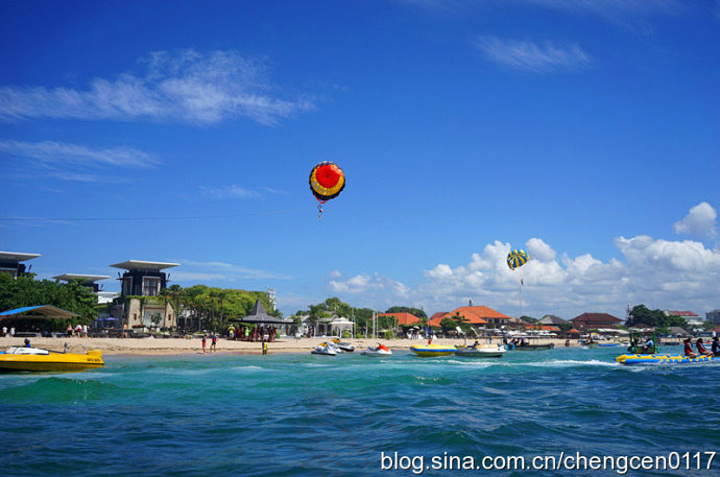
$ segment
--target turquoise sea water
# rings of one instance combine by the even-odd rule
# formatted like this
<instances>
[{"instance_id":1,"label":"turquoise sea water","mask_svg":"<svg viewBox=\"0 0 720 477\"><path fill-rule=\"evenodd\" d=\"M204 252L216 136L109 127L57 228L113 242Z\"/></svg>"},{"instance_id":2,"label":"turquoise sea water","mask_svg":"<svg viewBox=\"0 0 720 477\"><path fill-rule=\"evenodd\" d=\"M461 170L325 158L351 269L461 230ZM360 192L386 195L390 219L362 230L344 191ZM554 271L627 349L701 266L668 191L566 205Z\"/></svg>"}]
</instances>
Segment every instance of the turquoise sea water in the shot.
<instances>
[{"instance_id":1,"label":"turquoise sea water","mask_svg":"<svg viewBox=\"0 0 720 477\"><path fill-rule=\"evenodd\" d=\"M623 475L619 470L482 470L481 459L520 455L529 462L534 456L669 456L669 470L630 470L624 475L720 475L720 455L714 457L709 470L710 452L720 452L720 365L622 367L613 361L622 348L562 349L507 353L502 359L420 358L403 352L381 359L348 354L331 357L297 354L257 356L106 357L106 368L80 373L0 374L0 472L6 476L108 476L131 475L176 476L250 476L499 475ZM457 469L473 461L474 469Z\"/></svg>"}]
</instances>

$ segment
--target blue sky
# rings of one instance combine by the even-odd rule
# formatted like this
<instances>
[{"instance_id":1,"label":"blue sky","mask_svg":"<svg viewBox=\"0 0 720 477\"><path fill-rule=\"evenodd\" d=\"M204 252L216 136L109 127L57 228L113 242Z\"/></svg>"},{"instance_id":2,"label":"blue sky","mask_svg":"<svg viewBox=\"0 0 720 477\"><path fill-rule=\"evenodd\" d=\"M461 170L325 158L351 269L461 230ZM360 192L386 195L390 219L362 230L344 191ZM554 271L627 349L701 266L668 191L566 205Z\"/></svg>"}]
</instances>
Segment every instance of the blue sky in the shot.
<instances>
[{"instance_id":1,"label":"blue sky","mask_svg":"<svg viewBox=\"0 0 720 477\"><path fill-rule=\"evenodd\" d=\"M182 263L170 271L172 282L258 290L276 288L279 307L286 315L335 295L357 307L415 306L430 314L465 305L469 299L512 316L555 314L569 319L583 312L607 312L623 317L627 303L704 313L720 306L720 250L716 211L720 204L720 3L715 1L631 0L572 1L566 0L446 1L437 0L74 2L31 1L0 3L0 165L4 181L0 193L0 250L43 254L31 262L40 279L64 273L117 274L110 264L132 259ZM314 163L333 160L345 170L348 184L339 197L326 204L321 222L307 180ZM531 261L512 273L504 259L511 248L527 249ZM119 290L117 280L105 280L105 290Z\"/></svg>"}]
</instances>

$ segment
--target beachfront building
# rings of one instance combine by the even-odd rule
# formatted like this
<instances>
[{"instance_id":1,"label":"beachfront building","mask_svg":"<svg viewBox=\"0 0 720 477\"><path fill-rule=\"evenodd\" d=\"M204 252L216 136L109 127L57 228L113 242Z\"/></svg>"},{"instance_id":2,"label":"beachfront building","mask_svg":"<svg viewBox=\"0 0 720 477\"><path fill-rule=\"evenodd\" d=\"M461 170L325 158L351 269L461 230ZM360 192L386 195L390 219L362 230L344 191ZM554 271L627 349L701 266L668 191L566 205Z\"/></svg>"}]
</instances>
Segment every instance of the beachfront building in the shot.
<instances>
[{"instance_id":1,"label":"beachfront building","mask_svg":"<svg viewBox=\"0 0 720 477\"><path fill-rule=\"evenodd\" d=\"M678 316L684 319L689 326L696 327L701 327L703 323L703 320L701 316L691 311L665 310L664 313L667 316Z\"/></svg>"},{"instance_id":2,"label":"beachfront building","mask_svg":"<svg viewBox=\"0 0 720 477\"><path fill-rule=\"evenodd\" d=\"M717 309L706 313L706 321L708 321L715 325L720 325L720 309Z\"/></svg>"},{"instance_id":3,"label":"beachfront building","mask_svg":"<svg viewBox=\"0 0 720 477\"><path fill-rule=\"evenodd\" d=\"M415 325L419 327L422 323L422 320L418 317L408 312L396 312L392 313L382 313L378 314L378 317L384 316L385 317L391 317L396 319L399 327L407 328Z\"/></svg>"},{"instance_id":4,"label":"beachfront building","mask_svg":"<svg viewBox=\"0 0 720 477\"><path fill-rule=\"evenodd\" d=\"M546 325L558 327L562 325L568 325L569 323L568 321L555 315L546 315L540 319L539 322L542 325Z\"/></svg>"},{"instance_id":5,"label":"beachfront building","mask_svg":"<svg viewBox=\"0 0 720 477\"><path fill-rule=\"evenodd\" d=\"M31 266L27 268L23 262L40 257L40 254L30 253L24 253L0 251L0 273L10 274L15 279L28 273L29 273Z\"/></svg>"},{"instance_id":6,"label":"beachfront building","mask_svg":"<svg viewBox=\"0 0 720 477\"><path fill-rule=\"evenodd\" d=\"M434 327L439 327L442 320L446 318L454 319L458 316L464 317L463 323L467 323L478 332L485 329L499 329L513 324L512 318L486 306L464 306L445 313L437 313L432 316L429 323Z\"/></svg>"},{"instance_id":7,"label":"beachfront building","mask_svg":"<svg viewBox=\"0 0 720 477\"><path fill-rule=\"evenodd\" d=\"M605 313L587 313L587 312L569 320L573 327L580 330L599 329L613 329L623 322L622 320L612 315Z\"/></svg>"},{"instance_id":8,"label":"beachfront building","mask_svg":"<svg viewBox=\"0 0 720 477\"><path fill-rule=\"evenodd\" d=\"M180 265L176 263L130 260L110 265L110 266L125 270L124 274L118 278L122 283L120 296L116 301L116 312L122 315L114 317L121 319L123 328L138 331L161 328L171 329L177 327L177 319L171 303L166 297L162 296L162 291L166 289L168 281L168 276L163 270Z\"/></svg>"},{"instance_id":9,"label":"beachfront building","mask_svg":"<svg viewBox=\"0 0 720 477\"><path fill-rule=\"evenodd\" d=\"M83 274L66 273L51 278L67 282L78 281L83 285L91 289L98 297L98 304L105 304L111 302L120 295L116 292L110 292L102 291L100 285L95 282L112 278L107 275L95 275Z\"/></svg>"}]
</instances>

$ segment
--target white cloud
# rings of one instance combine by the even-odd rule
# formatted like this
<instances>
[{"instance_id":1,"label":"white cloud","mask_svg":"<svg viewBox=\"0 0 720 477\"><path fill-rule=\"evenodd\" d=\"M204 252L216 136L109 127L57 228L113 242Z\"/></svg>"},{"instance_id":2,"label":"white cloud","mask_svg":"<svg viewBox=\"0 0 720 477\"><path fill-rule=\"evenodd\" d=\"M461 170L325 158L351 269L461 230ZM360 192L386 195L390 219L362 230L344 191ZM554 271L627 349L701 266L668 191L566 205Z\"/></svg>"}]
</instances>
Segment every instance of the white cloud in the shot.
<instances>
[{"instance_id":1,"label":"white cloud","mask_svg":"<svg viewBox=\"0 0 720 477\"><path fill-rule=\"evenodd\" d=\"M185 282L182 286L190 286L199 281L208 280L214 280L220 283L225 282L233 282L241 280L288 280L293 278L289 275L282 273L265 270L254 269L238 265L218 261L200 262L191 260L179 259L171 261L181 264L182 268L173 269L172 274L173 280Z\"/></svg>"},{"instance_id":2,"label":"white cloud","mask_svg":"<svg viewBox=\"0 0 720 477\"><path fill-rule=\"evenodd\" d=\"M0 87L0 120L6 121L37 118L60 118L128 120L142 119L165 122L178 121L202 124L210 124L236 117L246 117L263 124L274 124L278 119L290 117L297 113L314 109L313 103L308 100L287 100L271 95L272 86L266 76L266 67L263 61L245 58L232 51L216 51L206 55L189 49L176 54L163 51L153 53L141 63L147 68L144 74L125 73L114 79L95 78L87 89L83 90L61 87L53 88L18 86Z\"/></svg>"},{"instance_id":3,"label":"white cloud","mask_svg":"<svg viewBox=\"0 0 720 477\"><path fill-rule=\"evenodd\" d=\"M572 70L589 66L592 62L589 56L577 45L573 44L561 46L548 42L542 45L527 41L505 40L494 37L480 37L473 43L483 54L487 60L508 67L538 73L548 73Z\"/></svg>"},{"instance_id":4,"label":"white cloud","mask_svg":"<svg viewBox=\"0 0 720 477\"><path fill-rule=\"evenodd\" d=\"M236 185L231 185L229 186L223 186L210 188L206 187L200 187L206 196L216 199L252 198L259 197L259 193L255 191L243 188Z\"/></svg>"},{"instance_id":5,"label":"white cloud","mask_svg":"<svg viewBox=\"0 0 720 477\"><path fill-rule=\"evenodd\" d=\"M717 226L716 222L717 214L716 210L707 202L703 202L691 208L686 216L681 220L674 224L674 232L681 235L687 235L700 238L707 238L717 236Z\"/></svg>"},{"instance_id":6,"label":"white cloud","mask_svg":"<svg viewBox=\"0 0 720 477\"><path fill-rule=\"evenodd\" d=\"M88 170L116 170L120 168L131 168L135 167L144 168L153 167L160 164L160 160L152 154L129 147L101 148L96 148L75 144L60 143L52 141L33 143L10 140L0 141L0 154L5 154L19 160L14 165L16 169L29 173L70 181L93 182L99 180L99 176L88 172Z\"/></svg>"}]
</instances>

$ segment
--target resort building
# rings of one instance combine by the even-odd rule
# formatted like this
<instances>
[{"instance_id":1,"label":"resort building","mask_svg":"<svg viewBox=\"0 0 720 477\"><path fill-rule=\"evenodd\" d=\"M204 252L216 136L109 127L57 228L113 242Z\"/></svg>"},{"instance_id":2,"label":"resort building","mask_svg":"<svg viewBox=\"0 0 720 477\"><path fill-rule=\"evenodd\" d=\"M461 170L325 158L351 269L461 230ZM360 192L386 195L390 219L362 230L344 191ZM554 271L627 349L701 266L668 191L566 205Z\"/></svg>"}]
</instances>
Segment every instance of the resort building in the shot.
<instances>
[{"instance_id":1,"label":"resort building","mask_svg":"<svg viewBox=\"0 0 720 477\"><path fill-rule=\"evenodd\" d=\"M10 274L14 279L29 273L31 267L26 269L24 262L42 256L39 254L10 252L0 251L0 273Z\"/></svg>"},{"instance_id":2,"label":"resort building","mask_svg":"<svg viewBox=\"0 0 720 477\"><path fill-rule=\"evenodd\" d=\"M706 321L708 321L716 325L720 325L720 309L717 309L706 313Z\"/></svg>"},{"instance_id":3,"label":"resort building","mask_svg":"<svg viewBox=\"0 0 720 477\"><path fill-rule=\"evenodd\" d=\"M100 290L100 285L95 282L112 278L107 275L99 275L79 274L67 273L52 277L54 279L67 282L76 281L80 281L85 286L92 289L92 291L98 296L98 304L103 304L110 303L120 295L116 292L108 292Z\"/></svg>"},{"instance_id":4,"label":"resort building","mask_svg":"<svg viewBox=\"0 0 720 477\"><path fill-rule=\"evenodd\" d=\"M678 316L682 318L686 321L689 326L702 326L703 320L701 316L691 311L667 310L663 312L667 316Z\"/></svg>"},{"instance_id":5,"label":"resort building","mask_svg":"<svg viewBox=\"0 0 720 477\"><path fill-rule=\"evenodd\" d=\"M561 318L555 315L546 315L540 319L539 322L542 325L548 325L557 327L561 325L565 325L569 324L568 321Z\"/></svg>"},{"instance_id":6,"label":"resort building","mask_svg":"<svg viewBox=\"0 0 720 477\"><path fill-rule=\"evenodd\" d=\"M499 328L513 324L512 318L488 307L484 306L464 306L445 313L435 313L430 320L430 324L435 327L438 327L443 319L448 318L455 319L456 315L464 318L463 322L470 324L474 329L489 328Z\"/></svg>"},{"instance_id":7,"label":"resort building","mask_svg":"<svg viewBox=\"0 0 720 477\"><path fill-rule=\"evenodd\" d=\"M396 319L399 327L406 327L416 325L420 326L422 320L418 317L410 313L406 312L396 312L394 313L380 313L378 316L392 317Z\"/></svg>"},{"instance_id":8,"label":"resort building","mask_svg":"<svg viewBox=\"0 0 720 477\"><path fill-rule=\"evenodd\" d=\"M131 260L110 265L127 271L118 279L122 281L121 291L116 308L115 318L120 318L124 329L143 331L154 328L175 328L177 324L177 318L170 302L167 298L162 296L162 291L166 289L169 276L162 270L181 265L176 263ZM116 315L121 312L121 316Z\"/></svg>"},{"instance_id":9,"label":"resort building","mask_svg":"<svg viewBox=\"0 0 720 477\"><path fill-rule=\"evenodd\" d=\"M584 313L574 318L569 320L573 327L581 330L584 329L611 329L622 323L622 320L607 313Z\"/></svg>"}]
</instances>

